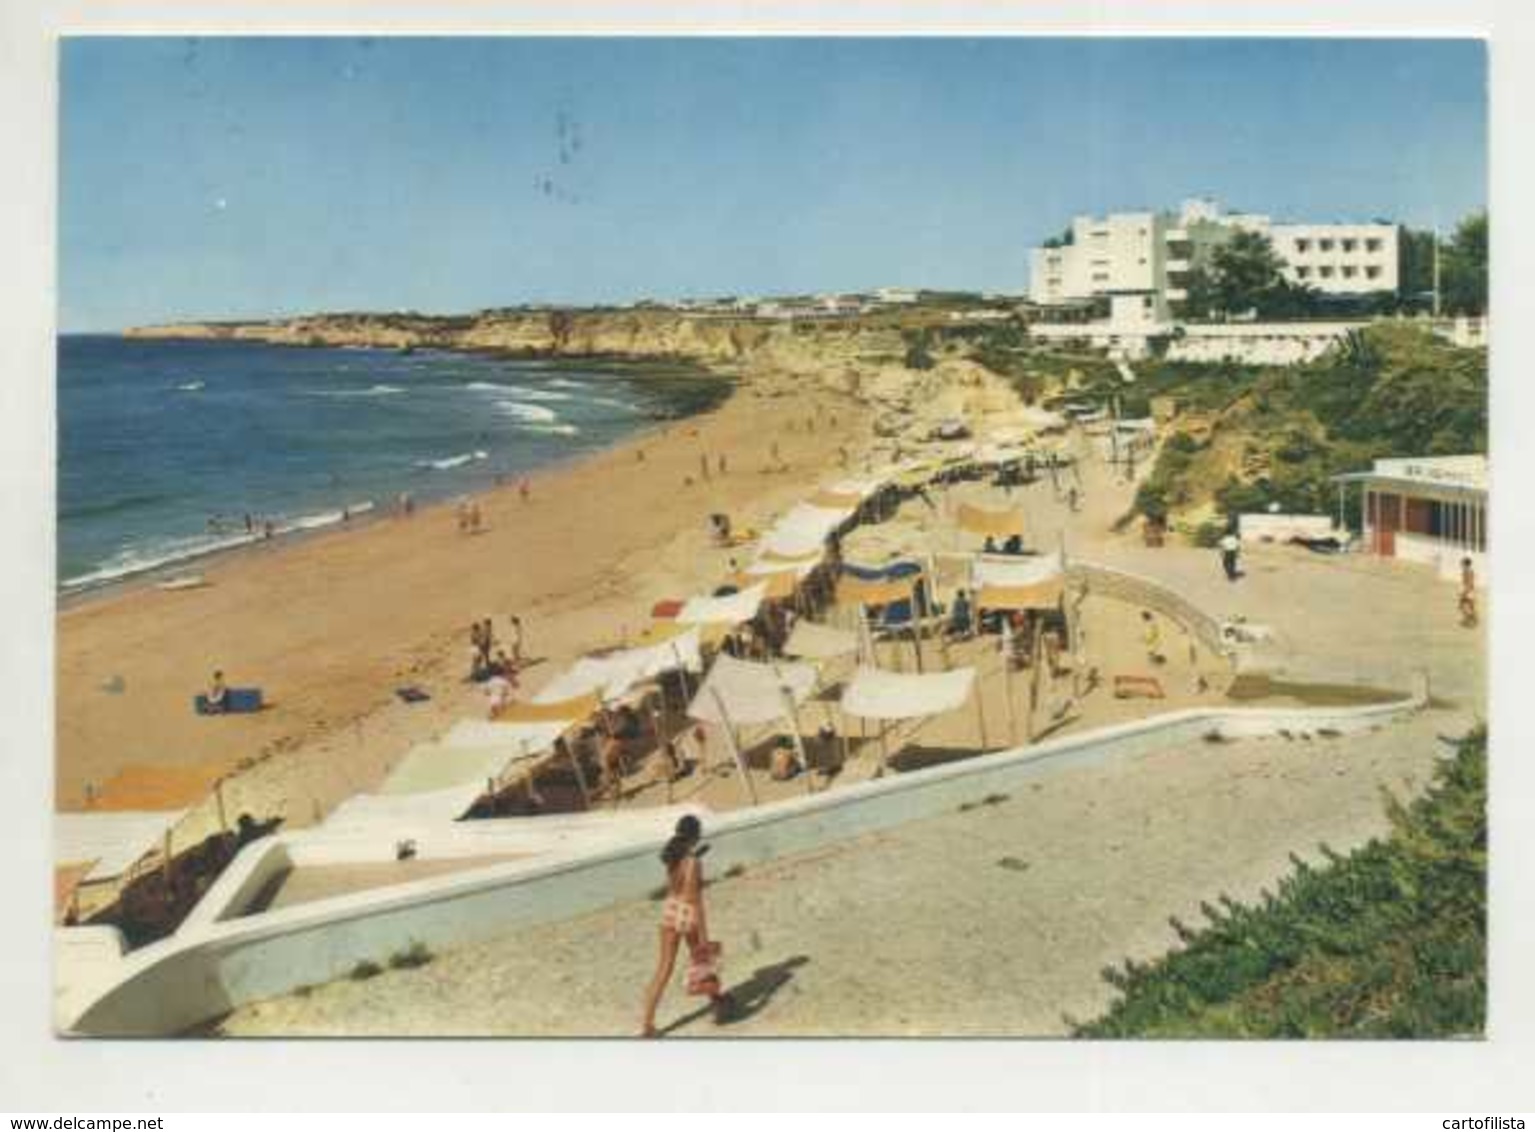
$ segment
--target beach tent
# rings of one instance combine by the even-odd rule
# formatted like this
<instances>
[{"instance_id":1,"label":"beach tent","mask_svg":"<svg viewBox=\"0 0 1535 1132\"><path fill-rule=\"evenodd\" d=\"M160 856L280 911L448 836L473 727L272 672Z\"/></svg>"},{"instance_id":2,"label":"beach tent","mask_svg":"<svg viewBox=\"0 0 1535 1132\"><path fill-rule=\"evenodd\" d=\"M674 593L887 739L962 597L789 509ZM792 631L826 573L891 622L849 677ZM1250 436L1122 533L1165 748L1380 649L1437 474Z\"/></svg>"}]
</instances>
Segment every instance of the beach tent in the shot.
<instances>
[{"instance_id":1,"label":"beach tent","mask_svg":"<svg viewBox=\"0 0 1535 1132\"><path fill-rule=\"evenodd\" d=\"M858 649L857 634L806 620L796 622L783 650L787 655L812 660L828 660L855 653Z\"/></svg>"},{"instance_id":2,"label":"beach tent","mask_svg":"<svg viewBox=\"0 0 1535 1132\"><path fill-rule=\"evenodd\" d=\"M977 555L971 562L971 584L975 594L975 606L982 609L1009 609L1052 608L1058 604L1064 589L1064 565L1059 551L1050 554L1026 557Z\"/></svg>"},{"instance_id":3,"label":"beach tent","mask_svg":"<svg viewBox=\"0 0 1535 1132\"><path fill-rule=\"evenodd\" d=\"M546 685L530 699L536 704L544 704L595 693L605 701L620 697L637 683L677 669L695 672L702 671L699 628L695 626L681 634L654 644L582 658Z\"/></svg>"},{"instance_id":4,"label":"beach tent","mask_svg":"<svg viewBox=\"0 0 1535 1132\"><path fill-rule=\"evenodd\" d=\"M759 557L770 555L791 558L803 558L813 551L819 552L830 535L855 512L855 507L825 508L802 502L796 505L780 519L763 537L759 546Z\"/></svg>"},{"instance_id":5,"label":"beach tent","mask_svg":"<svg viewBox=\"0 0 1535 1132\"><path fill-rule=\"evenodd\" d=\"M858 492L839 492L833 489L821 488L807 501L813 506L830 510L856 509L863 501L865 496Z\"/></svg>"},{"instance_id":6,"label":"beach tent","mask_svg":"<svg viewBox=\"0 0 1535 1132\"><path fill-rule=\"evenodd\" d=\"M1022 537L1025 533L1025 523L1023 511L1015 509L992 511L967 503L960 503L958 511L957 520L960 528L972 534L1002 538L1014 536Z\"/></svg>"},{"instance_id":7,"label":"beach tent","mask_svg":"<svg viewBox=\"0 0 1535 1132\"><path fill-rule=\"evenodd\" d=\"M166 836L186 815L187 809L150 811L90 811L57 813L54 820L55 866L90 866L80 879L90 881L107 880L123 876L145 855L163 846Z\"/></svg>"},{"instance_id":8,"label":"beach tent","mask_svg":"<svg viewBox=\"0 0 1535 1132\"><path fill-rule=\"evenodd\" d=\"M475 802L486 788L482 779L478 784L466 782L433 791L398 794L360 794L343 801L325 820L322 827L328 831L342 830L356 832L377 831L396 836L426 827L438 826L458 820Z\"/></svg>"},{"instance_id":9,"label":"beach tent","mask_svg":"<svg viewBox=\"0 0 1535 1132\"><path fill-rule=\"evenodd\" d=\"M714 662L688 709L689 716L699 721L727 726L764 723L785 718L790 702L797 706L805 701L814 690L818 677L816 667L807 663L783 662L750 662L722 654Z\"/></svg>"},{"instance_id":10,"label":"beach tent","mask_svg":"<svg viewBox=\"0 0 1535 1132\"><path fill-rule=\"evenodd\" d=\"M871 606L885 606L900 602L907 602L912 599L916 584L920 581L920 574L893 577L865 578L844 574L839 580L837 586L837 600L839 604Z\"/></svg>"},{"instance_id":11,"label":"beach tent","mask_svg":"<svg viewBox=\"0 0 1535 1132\"><path fill-rule=\"evenodd\" d=\"M855 497L860 501L868 498L878 492L885 484L885 478L880 476L848 478L826 486L823 490L834 495L848 497Z\"/></svg>"},{"instance_id":12,"label":"beach tent","mask_svg":"<svg viewBox=\"0 0 1535 1132\"><path fill-rule=\"evenodd\" d=\"M975 669L966 667L932 674L903 674L861 665L855 672L841 696L841 708L847 715L874 720L902 720L926 717L952 711L964 705L970 697L975 681Z\"/></svg>"},{"instance_id":13,"label":"beach tent","mask_svg":"<svg viewBox=\"0 0 1535 1132\"><path fill-rule=\"evenodd\" d=\"M1042 432L1061 429L1066 426L1067 420L1062 414L1037 406L1023 406L1015 415L1023 420L1030 427Z\"/></svg>"},{"instance_id":14,"label":"beach tent","mask_svg":"<svg viewBox=\"0 0 1535 1132\"><path fill-rule=\"evenodd\" d=\"M489 781L497 777L511 764L544 752L571 726L572 721L513 723L464 721L482 727L466 728L461 724L441 741L414 746L389 774L377 792L383 795L428 793L466 784L476 787L476 795L485 790ZM497 729L493 734L485 734L491 728Z\"/></svg>"},{"instance_id":15,"label":"beach tent","mask_svg":"<svg viewBox=\"0 0 1535 1132\"><path fill-rule=\"evenodd\" d=\"M797 580L803 580L819 567L824 557L824 549L819 545L814 549L800 556L784 555L769 551L760 551L755 559L745 567L743 573L756 576L792 572Z\"/></svg>"},{"instance_id":16,"label":"beach tent","mask_svg":"<svg viewBox=\"0 0 1535 1132\"><path fill-rule=\"evenodd\" d=\"M766 594L767 585L764 581L733 594L721 597L696 596L687 600L675 618L676 622L681 625L715 624L736 625L749 621L756 616Z\"/></svg>"},{"instance_id":17,"label":"beach tent","mask_svg":"<svg viewBox=\"0 0 1535 1132\"><path fill-rule=\"evenodd\" d=\"M759 571L755 573L739 572L731 577L731 582L743 590L754 585L760 585L763 589L763 595L766 600L782 601L792 598L796 593L801 577L800 572L794 568L775 570L771 572Z\"/></svg>"}]
</instances>

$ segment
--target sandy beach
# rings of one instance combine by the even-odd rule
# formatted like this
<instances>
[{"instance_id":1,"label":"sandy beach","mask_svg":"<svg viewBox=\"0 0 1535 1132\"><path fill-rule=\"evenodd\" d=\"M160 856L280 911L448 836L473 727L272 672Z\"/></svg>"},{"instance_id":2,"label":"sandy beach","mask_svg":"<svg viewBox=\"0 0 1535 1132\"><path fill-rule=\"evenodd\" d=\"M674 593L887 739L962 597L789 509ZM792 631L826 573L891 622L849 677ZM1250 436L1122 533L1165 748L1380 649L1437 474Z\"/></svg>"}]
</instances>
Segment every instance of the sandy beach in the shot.
<instances>
[{"instance_id":1,"label":"sandy beach","mask_svg":"<svg viewBox=\"0 0 1535 1132\"><path fill-rule=\"evenodd\" d=\"M485 533L461 535L451 504L283 545L260 546L198 567L211 585L178 593L143 587L73 603L58 614L56 806L79 809L125 765L142 763L242 771L225 786L226 808L283 815L290 827L310 824L342 798L372 786L407 748L464 716L484 713L481 693L466 682L469 623L488 616L504 636L514 613L523 620L534 687L575 655L642 629L654 600L687 596L727 574L731 552L710 545L708 514L725 511L740 527L758 527L839 466L838 447L868 433L864 405L821 386L798 387L792 399L759 374L718 407L532 479L527 501L511 484L480 497ZM269 706L253 716L199 717L190 705L216 668L235 686L261 686ZM405 706L392 692L407 683L427 690L430 702Z\"/></svg>"}]
</instances>

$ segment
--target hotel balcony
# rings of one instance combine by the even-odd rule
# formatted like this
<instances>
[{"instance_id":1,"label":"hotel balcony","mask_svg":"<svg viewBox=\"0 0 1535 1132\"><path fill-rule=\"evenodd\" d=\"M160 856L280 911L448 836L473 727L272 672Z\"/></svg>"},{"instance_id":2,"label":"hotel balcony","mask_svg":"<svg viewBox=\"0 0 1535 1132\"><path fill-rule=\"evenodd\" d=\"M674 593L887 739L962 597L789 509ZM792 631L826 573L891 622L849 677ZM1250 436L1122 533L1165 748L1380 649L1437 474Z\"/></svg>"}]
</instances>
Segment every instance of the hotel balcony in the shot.
<instances>
[{"instance_id":1,"label":"hotel balcony","mask_svg":"<svg viewBox=\"0 0 1535 1132\"><path fill-rule=\"evenodd\" d=\"M1179 302L1187 299L1188 293L1186 289L1178 288L1170 288L1165 291L1165 298L1170 302Z\"/></svg>"},{"instance_id":2,"label":"hotel balcony","mask_svg":"<svg viewBox=\"0 0 1535 1132\"><path fill-rule=\"evenodd\" d=\"M1165 269L1168 274L1179 274L1186 273L1191 270L1191 262L1185 258L1171 258L1165 261Z\"/></svg>"},{"instance_id":3,"label":"hotel balcony","mask_svg":"<svg viewBox=\"0 0 1535 1132\"><path fill-rule=\"evenodd\" d=\"M1165 231L1164 236L1166 243L1185 243L1189 241L1189 234L1187 230L1182 228L1170 228Z\"/></svg>"}]
</instances>

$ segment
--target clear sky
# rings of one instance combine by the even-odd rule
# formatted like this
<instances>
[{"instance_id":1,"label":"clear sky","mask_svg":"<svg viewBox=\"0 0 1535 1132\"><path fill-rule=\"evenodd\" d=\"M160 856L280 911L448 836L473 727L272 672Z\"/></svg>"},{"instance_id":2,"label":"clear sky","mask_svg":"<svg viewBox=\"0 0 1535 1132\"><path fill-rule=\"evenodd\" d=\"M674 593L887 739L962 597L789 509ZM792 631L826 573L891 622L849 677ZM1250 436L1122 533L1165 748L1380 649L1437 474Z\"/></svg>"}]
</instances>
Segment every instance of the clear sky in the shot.
<instances>
[{"instance_id":1,"label":"clear sky","mask_svg":"<svg viewBox=\"0 0 1535 1132\"><path fill-rule=\"evenodd\" d=\"M1027 284L1027 248L1083 212L1173 206L1188 195L1213 195L1234 208L1314 221L1385 218L1443 227L1486 203L1486 54L1478 41L1102 39L278 39L95 38L66 40L61 52L60 327L70 332L176 318L263 316L318 310L397 309L450 312L536 300L579 303L709 294L763 294L901 285L1021 291Z\"/></svg>"}]
</instances>

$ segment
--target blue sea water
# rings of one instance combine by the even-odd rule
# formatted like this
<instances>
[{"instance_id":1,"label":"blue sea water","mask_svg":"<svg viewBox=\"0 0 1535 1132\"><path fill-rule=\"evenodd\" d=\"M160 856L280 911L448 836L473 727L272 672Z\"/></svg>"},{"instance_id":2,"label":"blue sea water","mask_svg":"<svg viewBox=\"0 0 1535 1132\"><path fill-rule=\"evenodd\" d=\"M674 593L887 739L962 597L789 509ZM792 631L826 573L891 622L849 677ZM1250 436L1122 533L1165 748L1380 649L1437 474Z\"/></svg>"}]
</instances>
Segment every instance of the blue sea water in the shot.
<instances>
[{"instance_id":1,"label":"blue sea water","mask_svg":"<svg viewBox=\"0 0 1535 1132\"><path fill-rule=\"evenodd\" d=\"M481 355L346 348L299 348L235 342L157 341L82 335L59 338L58 574L60 589L73 592L247 542L245 515L282 533L337 524L343 515L387 510L402 491L422 502L454 495L610 445L658 418L681 416L716 402L725 390L720 381L679 367L514 360Z\"/></svg>"}]
</instances>

